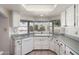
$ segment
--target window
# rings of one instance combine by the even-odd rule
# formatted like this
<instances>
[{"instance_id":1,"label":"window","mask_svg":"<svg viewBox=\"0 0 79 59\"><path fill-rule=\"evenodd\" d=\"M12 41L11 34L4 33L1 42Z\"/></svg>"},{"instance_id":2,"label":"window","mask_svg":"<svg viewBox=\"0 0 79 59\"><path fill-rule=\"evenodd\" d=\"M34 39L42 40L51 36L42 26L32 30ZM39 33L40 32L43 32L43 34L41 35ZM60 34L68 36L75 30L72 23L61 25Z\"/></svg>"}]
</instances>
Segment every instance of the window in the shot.
<instances>
[{"instance_id":1,"label":"window","mask_svg":"<svg viewBox=\"0 0 79 59\"><path fill-rule=\"evenodd\" d=\"M54 34L60 34L61 29L60 25L61 27L60 20L54 20Z\"/></svg>"},{"instance_id":2,"label":"window","mask_svg":"<svg viewBox=\"0 0 79 59\"><path fill-rule=\"evenodd\" d=\"M22 21L21 20L20 25L18 28L18 34L28 34L28 22L24 22Z\"/></svg>"},{"instance_id":3,"label":"window","mask_svg":"<svg viewBox=\"0 0 79 59\"><path fill-rule=\"evenodd\" d=\"M29 33L34 35L37 36L50 36L48 35L52 34L52 22L50 22L44 21L46 22L42 21L44 22L39 21L35 21L33 22L29 22Z\"/></svg>"}]
</instances>

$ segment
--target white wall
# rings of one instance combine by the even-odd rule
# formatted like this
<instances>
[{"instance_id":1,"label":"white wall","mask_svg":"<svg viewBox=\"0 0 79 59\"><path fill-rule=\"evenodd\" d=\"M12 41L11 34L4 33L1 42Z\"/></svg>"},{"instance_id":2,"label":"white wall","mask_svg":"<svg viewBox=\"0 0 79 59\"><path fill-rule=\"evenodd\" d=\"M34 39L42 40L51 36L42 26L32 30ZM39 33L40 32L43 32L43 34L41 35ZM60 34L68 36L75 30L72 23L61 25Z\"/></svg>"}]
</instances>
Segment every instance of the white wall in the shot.
<instances>
[{"instance_id":1,"label":"white wall","mask_svg":"<svg viewBox=\"0 0 79 59\"><path fill-rule=\"evenodd\" d=\"M9 50L10 46L9 47L10 42L9 37L9 26L8 19L2 18L0 16L0 50L5 52L3 53L5 54L9 54Z\"/></svg>"},{"instance_id":2,"label":"white wall","mask_svg":"<svg viewBox=\"0 0 79 59\"><path fill-rule=\"evenodd\" d=\"M10 45L9 32L9 14L8 10L7 10L4 8L0 7L0 51L4 51L4 54L9 54L10 49Z\"/></svg>"}]
</instances>

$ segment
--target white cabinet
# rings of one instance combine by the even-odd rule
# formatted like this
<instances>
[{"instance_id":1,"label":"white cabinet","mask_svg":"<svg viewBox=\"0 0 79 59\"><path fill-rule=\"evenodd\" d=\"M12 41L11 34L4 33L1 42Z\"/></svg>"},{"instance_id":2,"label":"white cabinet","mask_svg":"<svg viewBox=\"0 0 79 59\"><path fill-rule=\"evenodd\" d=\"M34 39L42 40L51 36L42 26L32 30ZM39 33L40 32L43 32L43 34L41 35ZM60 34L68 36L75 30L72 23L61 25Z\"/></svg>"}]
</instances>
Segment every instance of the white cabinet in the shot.
<instances>
[{"instance_id":1,"label":"white cabinet","mask_svg":"<svg viewBox=\"0 0 79 59\"><path fill-rule=\"evenodd\" d=\"M54 38L53 41L54 43L53 44L52 51L54 51L59 55L64 55L65 53L65 46L60 40L59 42L59 38Z\"/></svg>"},{"instance_id":2,"label":"white cabinet","mask_svg":"<svg viewBox=\"0 0 79 59\"><path fill-rule=\"evenodd\" d=\"M65 15L66 17L65 11L61 13L61 27L64 27L66 25L65 21L66 23Z\"/></svg>"},{"instance_id":3,"label":"white cabinet","mask_svg":"<svg viewBox=\"0 0 79 59\"><path fill-rule=\"evenodd\" d=\"M49 42L50 38L46 37L42 37L41 41L41 45L42 49L49 49Z\"/></svg>"},{"instance_id":4,"label":"white cabinet","mask_svg":"<svg viewBox=\"0 0 79 59\"><path fill-rule=\"evenodd\" d=\"M60 43L60 55L65 55L66 53L66 48L65 43L64 45L61 41Z\"/></svg>"},{"instance_id":5,"label":"white cabinet","mask_svg":"<svg viewBox=\"0 0 79 59\"><path fill-rule=\"evenodd\" d=\"M75 5L75 22L77 27L79 27L79 4Z\"/></svg>"},{"instance_id":6,"label":"white cabinet","mask_svg":"<svg viewBox=\"0 0 79 59\"><path fill-rule=\"evenodd\" d=\"M20 14L16 12L13 11L12 14L12 26L14 27L18 27L20 22Z\"/></svg>"},{"instance_id":7,"label":"white cabinet","mask_svg":"<svg viewBox=\"0 0 79 59\"><path fill-rule=\"evenodd\" d=\"M34 49L49 49L49 38L47 37L34 37Z\"/></svg>"},{"instance_id":8,"label":"white cabinet","mask_svg":"<svg viewBox=\"0 0 79 59\"><path fill-rule=\"evenodd\" d=\"M22 39L22 55L26 54L32 51L33 49L33 37L30 38Z\"/></svg>"},{"instance_id":9,"label":"white cabinet","mask_svg":"<svg viewBox=\"0 0 79 59\"><path fill-rule=\"evenodd\" d=\"M77 55L77 53L76 53L70 49L70 48L66 46L66 55Z\"/></svg>"},{"instance_id":10,"label":"white cabinet","mask_svg":"<svg viewBox=\"0 0 79 59\"><path fill-rule=\"evenodd\" d=\"M50 40L50 50L54 51L54 39L52 37Z\"/></svg>"},{"instance_id":11,"label":"white cabinet","mask_svg":"<svg viewBox=\"0 0 79 59\"><path fill-rule=\"evenodd\" d=\"M56 39L54 42L54 51L59 55L60 50L59 47L59 41Z\"/></svg>"},{"instance_id":12,"label":"white cabinet","mask_svg":"<svg viewBox=\"0 0 79 59\"><path fill-rule=\"evenodd\" d=\"M34 49L41 49L41 40L40 42L41 38L39 37L34 37Z\"/></svg>"},{"instance_id":13,"label":"white cabinet","mask_svg":"<svg viewBox=\"0 0 79 59\"><path fill-rule=\"evenodd\" d=\"M21 51L22 53L21 48L22 43L21 40L16 40L14 41L15 43L14 47L13 45L14 49L14 54L17 55L21 55Z\"/></svg>"},{"instance_id":14,"label":"white cabinet","mask_svg":"<svg viewBox=\"0 0 79 59\"><path fill-rule=\"evenodd\" d=\"M66 25L69 26L74 26L74 5L73 5L67 9L66 12Z\"/></svg>"}]
</instances>

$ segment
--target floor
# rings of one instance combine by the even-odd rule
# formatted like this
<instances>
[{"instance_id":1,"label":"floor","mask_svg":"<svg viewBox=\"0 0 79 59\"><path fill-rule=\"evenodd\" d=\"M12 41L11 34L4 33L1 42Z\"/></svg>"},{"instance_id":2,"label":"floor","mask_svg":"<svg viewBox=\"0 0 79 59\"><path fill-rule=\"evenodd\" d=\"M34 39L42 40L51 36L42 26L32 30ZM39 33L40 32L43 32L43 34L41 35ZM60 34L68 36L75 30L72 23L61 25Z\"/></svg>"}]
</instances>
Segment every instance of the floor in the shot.
<instances>
[{"instance_id":1,"label":"floor","mask_svg":"<svg viewBox=\"0 0 79 59\"><path fill-rule=\"evenodd\" d=\"M56 55L56 53L52 51L48 50L34 50L29 53L25 55Z\"/></svg>"}]
</instances>

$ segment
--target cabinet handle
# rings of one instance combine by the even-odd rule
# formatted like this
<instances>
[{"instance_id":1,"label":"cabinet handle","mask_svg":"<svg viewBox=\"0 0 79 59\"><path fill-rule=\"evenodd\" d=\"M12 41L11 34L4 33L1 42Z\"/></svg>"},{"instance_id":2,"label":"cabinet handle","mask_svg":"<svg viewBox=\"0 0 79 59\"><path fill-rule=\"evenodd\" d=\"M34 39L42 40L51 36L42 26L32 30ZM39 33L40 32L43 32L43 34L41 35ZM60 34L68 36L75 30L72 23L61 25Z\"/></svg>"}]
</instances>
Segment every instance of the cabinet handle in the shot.
<instances>
[{"instance_id":1,"label":"cabinet handle","mask_svg":"<svg viewBox=\"0 0 79 59\"><path fill-rule=\"evenodd\" d=\"M62 46L63 46L63 44L59 44Z\"/></svg>"},{"instance_id":2,"label":"cabinet handle","mask_svg":"<svg viewBox=\"0 0 79 59\"><path fill-rule=\"evenodd\" d=\"M20 41L17 41L17 43L20 43Z\"/></svg>"}]
</instances>

